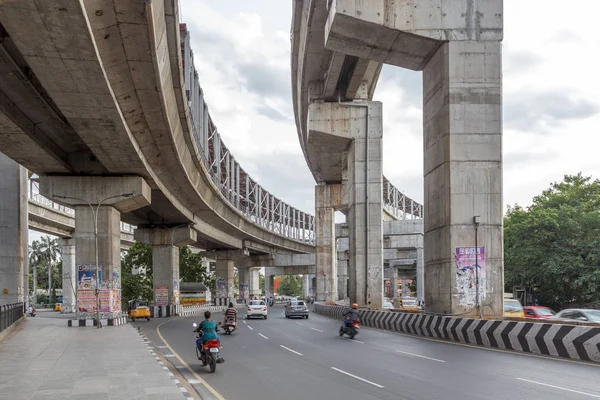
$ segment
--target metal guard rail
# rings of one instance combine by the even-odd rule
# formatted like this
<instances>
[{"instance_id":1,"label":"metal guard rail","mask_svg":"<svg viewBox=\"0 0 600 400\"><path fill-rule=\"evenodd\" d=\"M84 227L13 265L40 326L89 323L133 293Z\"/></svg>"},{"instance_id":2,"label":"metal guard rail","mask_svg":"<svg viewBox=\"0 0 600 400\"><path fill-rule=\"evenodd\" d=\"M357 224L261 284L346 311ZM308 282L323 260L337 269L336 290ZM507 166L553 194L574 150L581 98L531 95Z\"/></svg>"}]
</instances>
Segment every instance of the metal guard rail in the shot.
<instances>
[{"instance_id":1,"label":"metal guard rail","mask_svg":"<svg viewBox=\"0 0 600 400\"><path fill-rule=\"evenodd\" d=\"M1 332L7 329L13 324L19 320L25 313L24 307L25 307L24 303L14 303L0 306L0 332Z\"/></svg>"}]
</instances>

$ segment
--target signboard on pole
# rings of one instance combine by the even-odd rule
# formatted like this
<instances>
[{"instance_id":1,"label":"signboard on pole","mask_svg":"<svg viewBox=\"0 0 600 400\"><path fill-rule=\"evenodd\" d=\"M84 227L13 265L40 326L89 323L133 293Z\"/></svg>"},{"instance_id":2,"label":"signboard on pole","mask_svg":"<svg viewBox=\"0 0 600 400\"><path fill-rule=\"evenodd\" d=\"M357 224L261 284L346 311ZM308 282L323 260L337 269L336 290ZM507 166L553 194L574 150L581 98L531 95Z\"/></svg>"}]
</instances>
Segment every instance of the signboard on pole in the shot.
<instances>
[{"instance_id":1,"label":"signboard on pole","mask_svg":"<svg viewBox=\"0 0 600 400\"><path fill-rule=\"evenodd\" d=\"M167 305L169 302L169 290L168 286L157 286L155 289L155 305Z\"/></svg>"}]
</instances>

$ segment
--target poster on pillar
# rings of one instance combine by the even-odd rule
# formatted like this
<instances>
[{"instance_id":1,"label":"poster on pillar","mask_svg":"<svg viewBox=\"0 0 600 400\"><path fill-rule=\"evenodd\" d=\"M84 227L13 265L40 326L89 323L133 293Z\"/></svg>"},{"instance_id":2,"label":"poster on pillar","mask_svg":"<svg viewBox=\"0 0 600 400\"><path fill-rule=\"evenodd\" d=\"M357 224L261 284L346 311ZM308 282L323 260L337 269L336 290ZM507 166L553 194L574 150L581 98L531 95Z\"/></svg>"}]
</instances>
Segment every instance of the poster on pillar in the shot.
<instances>
[{"instance_id":1,"label":"poster on pillar","mask_svg":"<svg viewBox=\"0 0 600 400\"><path fill-rule=\"evenodd\" d=\"M457 269L456 274L457 293L459 301L459 305L463 307L473 307L477 305L477 292L479 292L479 301L481 302L485 297L487 284L485 262L485 249L482 245L481 247L457 247L455 257Z\"/></svg>"},{"instance_id":2,"label":"poster on pillar","mask_svg":"<svg viewBox=\"0 0 600 400\"><path fill-rule=\"evenodd\" d=\"M247 284L240 284L239 287L240 298L244 299L248 299L249 297L249 285Z\"/></svg>"},{"instance_id":3,"label":"poster on pillar","mask_svg":"<svg viewBox=\"0 0 600 400\"><path fill-rule=\"evenodd\" d=\"M216 280L216 288L217 298L224 298L228 297L227 287L225 279L222 277L217 277Z\"/></svg>"},{"instance_id":4,"label":"poster on pillar","mask_svg":"<svg viewBox=\"0 0 600 400\"><path fill-rule=\"evenodd\" d=\"M169 290L168 286L157 286L155 289L155 305L167 305L169 302Z\"/></svg>"},{"instance_id":5,"label":"poster on pillar","mask_svg":"<svg viewBox=\"0 0 600 400\"><path fill-rule=\"evenodd\" d=\"M120 291L115 289L100 289L99 291L100 313L111 313L120 311L121 305ZM89 289L79 289L77 292L77 311L80 313L93 313L97 312L97 302L95 292L95 290Z\"/></svg>"},{"instance_id":6,"label":"poster on pillar","mask_svg":"<svg viewBox=\"0 0 600 400\"><path fill-rule=\"evenodd\" d=\"M77 278L77 285L78 289L87 290L96 288L97 284L97 281L102 281L102 276L101 265L95 266L97 265L78 265L77 268L78 273Z\"/></svg>"}]
</instances>

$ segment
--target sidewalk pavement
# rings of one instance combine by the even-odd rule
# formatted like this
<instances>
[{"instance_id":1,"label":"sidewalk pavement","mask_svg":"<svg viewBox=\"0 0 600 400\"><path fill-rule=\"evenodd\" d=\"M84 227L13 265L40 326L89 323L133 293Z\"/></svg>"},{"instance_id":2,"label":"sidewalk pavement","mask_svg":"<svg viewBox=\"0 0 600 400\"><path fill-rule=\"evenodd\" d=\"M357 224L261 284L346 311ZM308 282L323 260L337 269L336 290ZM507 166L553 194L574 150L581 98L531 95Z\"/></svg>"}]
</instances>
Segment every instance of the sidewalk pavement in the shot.
<instances>
[{"instance_id":1,"label":"sidewalk pavement","mask_svg":"<svg viewBox=\"0 0 600 400\"><path fill-rule=\"evenodd\" d=\"M167 374L150 353L144 342L131 325L98 329L90 327L67 327L63 318L58 314L40 313L34 318L28 318L10 335L0 343L0 398L9 400L34 399L94 399L139 399L182 400L186 398Z\"/></svg>"}]
</instances>

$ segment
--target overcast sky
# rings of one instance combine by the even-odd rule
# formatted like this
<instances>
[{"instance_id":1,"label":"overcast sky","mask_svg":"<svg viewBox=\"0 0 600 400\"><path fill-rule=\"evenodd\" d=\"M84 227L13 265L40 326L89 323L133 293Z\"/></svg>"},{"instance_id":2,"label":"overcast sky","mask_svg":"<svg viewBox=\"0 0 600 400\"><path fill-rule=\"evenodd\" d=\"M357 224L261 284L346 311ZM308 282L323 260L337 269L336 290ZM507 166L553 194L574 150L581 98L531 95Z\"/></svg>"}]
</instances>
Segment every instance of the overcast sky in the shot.
<instances>
[{"instance_id":1,"label":"overcast sky","mask_svg":"<svg viewBox=\"0 0 600 400\"><path fill-rule=\"evenodd\" d=\"M504 73L504 203L529 205L532 198L567 173L580 172L600 178L600 162L597 157L600 129L600 37L597 33L597 16L600 12L600 0L571 0L567 8L562 0L505 0ZM182 18L190 30L196 65L212 116L226 143L245 169L267 189L291 204L314 214L314 182L302 154L293 117L290 70L290 40L291 0L182 0ZM419 201L423 201L422 102L422 73L385 66L374 99L383 102L384 120L384 173L399 189Z\"/></svg>"},{"instance_id":2,"label":"overcast sky","mask_svg":"<svg viewBox=\"0 0 600 400\"><path fill-rule=\"evenodd\" d=\"M563 0L505 0L504 65L504 204L530 205L531 198L565 175L580 172L600 178L599 145L600 117L600 37L597 33L597 17L600 13L600 0L570 0L567 7ZM293 120L290 68L290 42L291 0L181 0L181 17L190 31L196 66L212 116L226 144L244 168L268 190L297 208L314 214L314 181L304 160ZM374 98L383 102L384 128L384 173L394 185L419 202L423 201L422 103L422 74L385 65Z\"/></svg>"}]
</instances>

